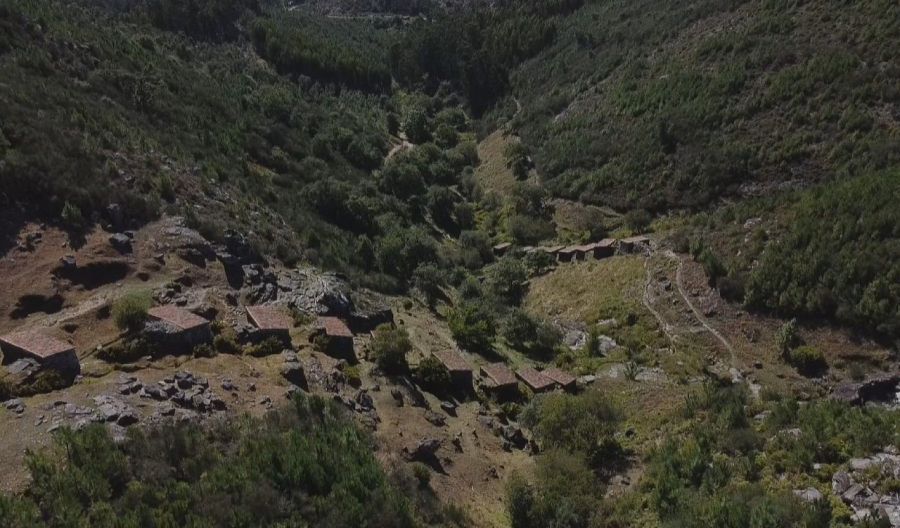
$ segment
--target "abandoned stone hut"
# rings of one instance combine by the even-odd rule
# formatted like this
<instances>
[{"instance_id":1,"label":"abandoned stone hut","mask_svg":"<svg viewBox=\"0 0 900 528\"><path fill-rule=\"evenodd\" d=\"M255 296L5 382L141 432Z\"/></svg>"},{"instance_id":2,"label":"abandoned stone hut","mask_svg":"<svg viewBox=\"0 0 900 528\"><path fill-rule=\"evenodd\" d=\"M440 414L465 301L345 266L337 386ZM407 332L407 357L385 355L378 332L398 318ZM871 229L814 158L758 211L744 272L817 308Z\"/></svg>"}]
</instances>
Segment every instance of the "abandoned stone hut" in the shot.
<instances>
[{"instance_id":1,"label":"abandoned stone hut","mask_svg":"<svg viewBox=\"0 0 900 528\"><path fill-rule=\"evenodd\" d=\"M38 363L41 367L53 369L67 375L77 375L80 371L80 364L74 346L64 341L57 339L37 330L21 330L0 337L0 351L2 351L2 363L6 365L22 359L29 359Z\"/></svg>"},{"instance_id":2,"label":"abandoned stone hut","mask_svg":"<svg viewBox=\"0 0 900 528\"><path fill-rule=\"evenodd\" d=\"M571 392L576 389L576 378L569 373L555 367L549 367L540 372L542 375L548 378L565 390Z\"/></svg>"},{"instance_id":3,"label":"abandoned stone hut","mask_svg":"<svg viewBox=\"0 0 900 528\"><path fill-rule=\"evenodd\" d=\"M618 246L621 253L632 253L644 251L650 248L650 239L646 236L641 235L625 238L620 240Z\"/></svg>"},{"instance_id":4,"label":"abandoned stone hut","mask_svg":"<svg viewBox=\"0 0 900 528\"><path fill-rule=\"evenodd\" d=\"M507 243L501 243L493 246L492 250L493 250L494 255L500 257L506 254L512 247L511 243L505 242Z\"/></svg>"},{"instance_id":5,"label":"abandoned stone hut","mask_svg":"<svg viewBox=\"0 0 900 528\"><path fill-rule=\"evenodd\" d=\"M318 342L321 340L324 347L323 351L332 356L355 361L356 359L353 341L353 334L344 321L336 317L330 316L324 316L318 318L315 330L310 337L313 342Z\"/></svg>"},{"instance_id":6,"label":"abandoned stone hut","mask_svg":"<svg viewBox=\"0 0 900 528\"><path fill-rule=\"evenodd\" d=\"M516 371L516 375L533 393L540 393L548 391L554 388L556 384L553 380L531 367L525 366Z\"/></svg>"},{"instance_id":7,"label":"abandoned stone hut","mask_svg":"<svg viewBox=\"0 0 900 528\"><path fill-rule=\"evenodd\" d=\"M558 251L558 262L570 262L584 260L586 253L585 246L569 246Z\"/></svg>"},{"instance_id":8,"label":"abandoned stone hut","mask_svg":"<svg viewBox=\"0 0 900 528\"><path fill-rule=\"evenodd\" d=\"M435 350L432 353L450 374L451 381L455 389L463 391L471 391L473 384L473 368L457 351L446 349L448 350Z\"/></svg>"},{"instance_id":9,"label":"abandoned stone hut","mask_svg":"<svg viewBox=\"0 0 900 528\"><path fill-rule=\"evenodd\" d=\"M149 320L144 327L144 334L155 344L168 348L173 352L183 352L189 350L198 345L209 342L213 339L209 321L183 308L171 305L165 305L152 308L148 311Z\"/></svg>"},{"instance_id":10,"label":"abandoned stone hut","mask_svg":"<svg viewBox=\"0 0 900 528\"><path fill-rule=\"evenodd\" d=\"M505 363L491 363L493 364L484 365L479 369L484 377L483 389L487 392L504 398L513 396L517 391L518 383L514 374Z\"/></svg>"},{"instance_id":11,"label":"abandoned stone hut","mask_svg":"<svg viewBox=\"0 0 900 528\"><path fill-rule=\"evenodd\" d=\"M599 259L610 257L614 255L615 251L615 246L616 240L611 238L606 238L586 246L586 252L594 258Z\"/></svg>"},{"instance_id":12,"label":"abandoned stone hut","mask_svg":"<svg viewBox=\"0 0 900 528\"><path fill-rule=\"evenodd\" d=\"M284 308L273 306L264 306L250 306L246 307L247 318L249 323L254 327L260 340L262 340L274 337L280 340L285 344L289 344L291 340L290 331L293 326L293 319Z\"/></svg>"}]
</instances>

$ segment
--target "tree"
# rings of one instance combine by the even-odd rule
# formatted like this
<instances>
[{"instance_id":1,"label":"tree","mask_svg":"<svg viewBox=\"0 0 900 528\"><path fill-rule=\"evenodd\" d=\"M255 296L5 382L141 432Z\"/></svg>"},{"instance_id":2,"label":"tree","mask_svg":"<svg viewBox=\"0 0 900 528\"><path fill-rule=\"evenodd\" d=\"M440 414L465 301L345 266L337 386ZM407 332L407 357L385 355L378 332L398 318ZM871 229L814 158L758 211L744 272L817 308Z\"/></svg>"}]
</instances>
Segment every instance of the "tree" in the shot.
<instances>
[{"instance_id":1,"label":"tree","mask_svg":"<svg viewBox=\"0 0 900 528\"><path fill-rule=\"evenodd\" d=\"M527 271L523 263L518 259L507 257L485 268L485 282L489 292L508 305L518 305L526 291Z\"/></svg>"},{"instance_id":2,"label":"tree","mask_svg":"<svg viewBox=\"0 0 900 528\"><path fill-rule=\"evenodd\" d=\"M448 320L449 326L454 338L463 348L473 351L486 351L491 348L496 332L494 320L491 314L473 302L465 301L450 311Z\"/></svg>"},{"instance_id":3,"label":"tree","mask_svg":"<svg viewBox=\"0 0 900 528\"><path fill-rule=\"evenodd\" d=\"M531 161L526 148L521 142L512 142L505 147L504 151L504 155L506 159L506 166L511 169L515 177L520 180L524 180L527 176L528 172L531 167Z\"/></svg>"},{"instance_id":4,"label":"tree","mask_svg":"<svg viewBox=\"0 0 900 528\"><path fill-rule=\"evenodd\" d=\"M416 107L408 110L404 117L402 125L404 132L411 143L420 144L427 142L430 138L427 115L423 109Z\"/></svg>"},{"instance_id":5,"label":"tree","mask_svg":"<svg viewBox=\"0 0 900 528\"><path fill-rule=\"evenodd\" d=\"M417 266L413 274L413 284L418 291L422 294L429 307L433 307L435 302L443 295L442 287L444 286L444 279L443 274L439 268L433 264L428 263Z\"/></svg>"},{"instance_id":6,"label":"tree","mask_svg":"<svg viewBox=\"0 0 900 528\"><path fill-rule=\"evenodd\" d=\"M375 329L371 344L371 348L375 363L387 374L401 374L408 370L406 355L413 349L408 333L405 328L397 327L387 324L382 324Z\"/></svg>"}]
</instances>

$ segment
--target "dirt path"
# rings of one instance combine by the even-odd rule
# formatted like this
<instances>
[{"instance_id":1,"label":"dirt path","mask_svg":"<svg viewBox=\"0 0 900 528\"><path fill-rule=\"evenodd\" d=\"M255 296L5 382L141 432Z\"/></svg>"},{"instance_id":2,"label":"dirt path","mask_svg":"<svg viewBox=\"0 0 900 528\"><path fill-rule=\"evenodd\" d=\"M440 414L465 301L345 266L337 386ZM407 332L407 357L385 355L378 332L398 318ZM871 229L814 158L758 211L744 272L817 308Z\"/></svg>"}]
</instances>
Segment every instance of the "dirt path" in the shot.
<instances>
[{"instance_id":1,"label":"dirt path","mask_svg":"<svg viewBox=\"0 0 900 528\"><path fill-rule=\"evenodd\" d=\"M666 250L664 255L669 258L677 261L676 278L676 286L680 295L686 304L694 314L696 320L722 344L729 353L731 358L731 365L737 368L737 360L734 348L730 342L717 330L711 325L699 309L695 306L686 292L683 285L683 260L670 250Z\"/></svg>"},{"instance_id":2,"label":"dirt path","mask_svg":"<svg viewBox=\"0 0 900 528\"><path fill-rule=\"evenodd\" d=\"M644 265L646 273L646 278L642 298L642 302L645 308L655 317L664 333L671 344L673 352L677 350L676 337L673 332L673 325L669 324L653 306L651 300L652 273L650 264L651 258L648 256L644 261Z\"/></svg>"}]
</instances>

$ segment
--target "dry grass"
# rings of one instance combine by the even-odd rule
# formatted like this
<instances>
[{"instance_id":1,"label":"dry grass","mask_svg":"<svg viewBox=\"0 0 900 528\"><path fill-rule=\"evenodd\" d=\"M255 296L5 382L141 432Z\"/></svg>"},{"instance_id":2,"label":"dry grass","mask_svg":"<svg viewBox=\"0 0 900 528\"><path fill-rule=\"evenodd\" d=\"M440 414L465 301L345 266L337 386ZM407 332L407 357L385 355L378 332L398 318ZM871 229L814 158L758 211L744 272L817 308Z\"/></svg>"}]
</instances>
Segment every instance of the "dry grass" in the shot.
<instances>
[{"instance_id":1,"label":"dry grass","mask_svg":"<svg viewBox=\"0 0 900 528\"><path fill-rule=\"evenodd\" d=\"M579 321L589 324L612 318L622 319L630 313L649 316L641 304L641 298L644 275L643 258L636 256L625 256L560 265L553 272L533 280L525 302L526 310L535 315L569 321Z\"/></svg>"},{"instance_id":2,"label":"dry grass","mask_svg":"<svg viewBox=\"0 0 900 528\"><path fill-rule=\"evenodd\" d=\"M504 153L506 146L516 140L511 136L505 136L503 130L498 130L486 137L478 146L478 155L481 162L475 170L476 181L484 192L493 192L503 197L510 196L517 181L511 169L507 167Z\"/></svg>"}]
</instances>

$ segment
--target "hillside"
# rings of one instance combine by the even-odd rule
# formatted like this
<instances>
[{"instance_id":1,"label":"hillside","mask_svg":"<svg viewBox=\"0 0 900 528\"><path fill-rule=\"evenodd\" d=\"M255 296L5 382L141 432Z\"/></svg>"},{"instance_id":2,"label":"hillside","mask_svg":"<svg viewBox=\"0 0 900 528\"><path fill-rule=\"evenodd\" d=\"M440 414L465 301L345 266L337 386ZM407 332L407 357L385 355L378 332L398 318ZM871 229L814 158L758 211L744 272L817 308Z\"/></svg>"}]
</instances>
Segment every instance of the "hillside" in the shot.
<instances>
[{"instance_id":1,"label":"hillside","mask_svg":"<svg viewBox=\"0 0 900 528\"><path fill-rule=\"evenodd\" d=\"M900 525L900 207L900 10L892 1L660 0L397 1L391 0L10 0L0 3L0 521L0 528L88 526L578 528L881 528Z\"/></svg>"}]
</instances>

